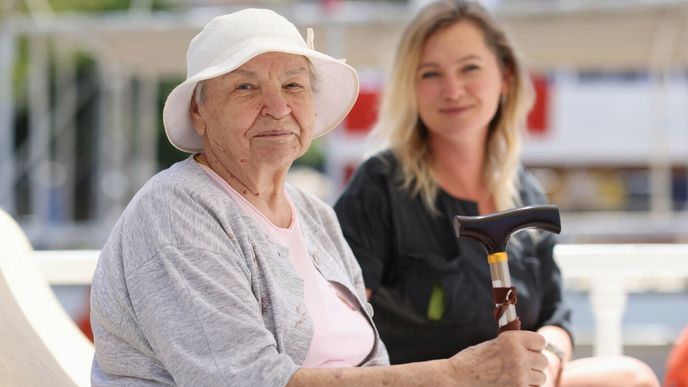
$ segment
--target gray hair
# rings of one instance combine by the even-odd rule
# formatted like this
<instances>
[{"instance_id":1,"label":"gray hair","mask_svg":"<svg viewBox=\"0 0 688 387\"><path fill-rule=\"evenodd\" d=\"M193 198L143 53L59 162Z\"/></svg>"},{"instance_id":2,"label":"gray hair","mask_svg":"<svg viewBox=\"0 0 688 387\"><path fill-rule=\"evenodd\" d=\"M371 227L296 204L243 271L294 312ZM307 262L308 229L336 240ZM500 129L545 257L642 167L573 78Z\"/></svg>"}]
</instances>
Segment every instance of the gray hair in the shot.
<instances>
[{"instance_id":1,"label":"gray hair","mask_svg":"<svg viewBox=\"0 0 688 387\"><path fill-rule=\"evenodd\" d=\"M201 105L205 100L205 81L207 80L200 80L202 81L198 81L194 89L192 97L197 105Z\"/></svg>"}]
</instances>

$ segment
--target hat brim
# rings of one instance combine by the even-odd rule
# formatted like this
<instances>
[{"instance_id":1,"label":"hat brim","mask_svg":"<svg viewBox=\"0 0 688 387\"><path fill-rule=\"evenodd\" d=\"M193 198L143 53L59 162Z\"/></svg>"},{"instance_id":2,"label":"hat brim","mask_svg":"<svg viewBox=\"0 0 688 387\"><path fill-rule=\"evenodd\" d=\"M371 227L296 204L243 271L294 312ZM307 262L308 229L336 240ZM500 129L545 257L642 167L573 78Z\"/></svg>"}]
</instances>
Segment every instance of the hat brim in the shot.
<instances>
[{"instance_id":1,"label":"hat brim","mask_svg":"<svg viewBox=\"0 0 688 387\"><path fill-rule=\"evenodd\" d=\"M305 56L310 60L314 68L318 81L314 95L314 107L316 115L313 131L313 138L320 137L333 129L344 119L355 103L359 90L358 78L354 69L347 64L315 50L296 45L286 40L277 48L274 39L268 42L256 38L248 41L235 52L228 52L222 61L208 67L203 71L189 78L174 88L167 98L163 110L163 123L168 139L176 148L191 153L203 151L203 139L195 130L192 123L189 108L193 92L198 82L225 74L234 70L258 55L269 52L279 52Z\"/></svg>"}]
</instances>

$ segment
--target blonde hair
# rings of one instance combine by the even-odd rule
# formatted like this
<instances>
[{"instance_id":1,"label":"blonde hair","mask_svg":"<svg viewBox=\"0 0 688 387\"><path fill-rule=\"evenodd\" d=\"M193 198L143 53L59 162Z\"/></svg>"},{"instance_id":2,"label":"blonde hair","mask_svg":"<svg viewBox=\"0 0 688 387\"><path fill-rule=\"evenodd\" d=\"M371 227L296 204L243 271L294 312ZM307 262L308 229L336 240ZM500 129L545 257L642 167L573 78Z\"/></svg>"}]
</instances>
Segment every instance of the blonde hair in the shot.
<instances>
[{"instance_id":1,"label":"blonde hair","mask_svg":"<svg viewBox=\"0 0 688 387\"><path fill-rule=\"evenodd\" d=\"M482 6L475 2L460 0L434 2L422 9L406 28L400 41L382 100L378 119L371 136L383 142L395 153L402 167L402 185L414 195L420 195L425 206L432 213L437 213L434 203L438 188L430 169L432 156L428 141L428 131L420 120L415 93L415 78L425 42L435 33L461 21L470 21L482 31L487 45L496 57L501 69L509 73L511 82L506 98L502 99L499 109L490 123L486 149L486 160L483 169L483 178L498 210L504 210L521 204L518 192L518 172L520 149L520 131L525 125L526 118L534 100L532 84L511 43L503 30Z\"/></svg>"}]
</instances>

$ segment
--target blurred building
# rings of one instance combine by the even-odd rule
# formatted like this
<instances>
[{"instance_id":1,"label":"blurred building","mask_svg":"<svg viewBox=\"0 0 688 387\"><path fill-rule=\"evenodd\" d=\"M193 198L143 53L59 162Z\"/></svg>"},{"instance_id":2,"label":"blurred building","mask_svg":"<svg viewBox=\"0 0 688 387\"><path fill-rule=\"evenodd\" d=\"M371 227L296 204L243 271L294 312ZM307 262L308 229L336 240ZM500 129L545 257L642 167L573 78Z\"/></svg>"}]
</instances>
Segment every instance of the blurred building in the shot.
<instances>
[{"instance_id":1,"label":"blurred building","mask_svg":"<svg viewBox=\"0 0 688 387\"><path fill-rule=\"evenodd\" d=\"M328 189L319 193L332 202L370 146L364 138L375 119L376 106L401 30L409 18L425 1L278 0L257 2L206 0L130 1L130 8L106 13L58 12L51 9L49 1L16 1L4 4L0 34L0 205L18 218L37 248L100 247L117 217L136 190L155 172L184 157L167 143L160 120L162 104L169 90L185 76L185 50L191 37L212 17L248 6L271 7L296 23L301 31L313 26L316 46L334 57L344 58L361 72L361 95L354 109L339 129L318 144L321 162L315 166L327 174ZM688 241L688 72L688 1L611 1L497 0L484 2L503 20L527 59L539 97L530 117L523 161L537 172L553 200L564 212L564 237L571 241Z\"/></svg>"},{"instance_id":2,"label":"blurred building","mask_svg":"<svg viewBox=\"0 0 688 387\"><path fill-rule=\"evenodd\" d=\"M376 117L376 107L403 25L427 0L350 1L344 0L113 0L93 2L73 1L92 11L65 11L53 7L58 0L4 0L0 2L0 206L18 219L36 249L99 249L128 200L154 173L187 156L167 143L160 119L166 94L185 77L185 51L189 41L211 17L249 6L273 8L295 22L304 35L306 26L315 28L315 46L335 57L344 58L360 71L361 93L355 107L339 128L316 143L289 179L332 203L358 164L373 147L365 138ZM523 158L546 188L551 200L562 209L564 242L688 242L688 0L482 0L503 21L527 60L538 97L529 119ZM647 360L661 378L668 344L686 321L685 277L630 279L626 291L645 293L630 294L623 320L625 346L640 345L629 353ZM596 291L591 279L599 269L596 265L578 279L567 282L568 297L573 309L579 356L589 351L595 324L586 290ZM88 290L78 286L56 286L56 292L70 314L83 323L88 321ZM95 12L98 3L125 4L118 10ZM626 304L624 296L611 300L620 309Z\"/></svg>"}]
</instances>

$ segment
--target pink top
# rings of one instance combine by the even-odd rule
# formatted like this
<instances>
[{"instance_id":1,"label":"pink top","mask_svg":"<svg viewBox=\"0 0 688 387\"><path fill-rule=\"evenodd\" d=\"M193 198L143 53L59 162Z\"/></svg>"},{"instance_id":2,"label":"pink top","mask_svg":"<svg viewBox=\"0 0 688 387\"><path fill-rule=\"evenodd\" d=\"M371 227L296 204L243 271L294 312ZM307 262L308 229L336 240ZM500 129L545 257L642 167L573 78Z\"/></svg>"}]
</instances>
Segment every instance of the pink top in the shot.
<instances>
[{"instance_id":1,"label":"pink top","mask_svg":"<svg viewBox=\"0 0 688 387\"><path fill-rule=\"evenodd\" d=\"M199 163L202 168L216 183L222 187L240 208L257 223L269 239L289 250L289 258L296 271L303 280L305 304L313 322L313 336L309 350L302 365L307 368L328 367L355 367L363 361L373 348L375 338L371 325L355 305L357 301L348 299L346 293L341 292L321 275L314 265L306 247L306 242L299 223L299 218L290 199L287 195L292 215L292 219L288 228L282 228L273 224L257 209L209 167Z\"/></svg>"}]
</instances>

